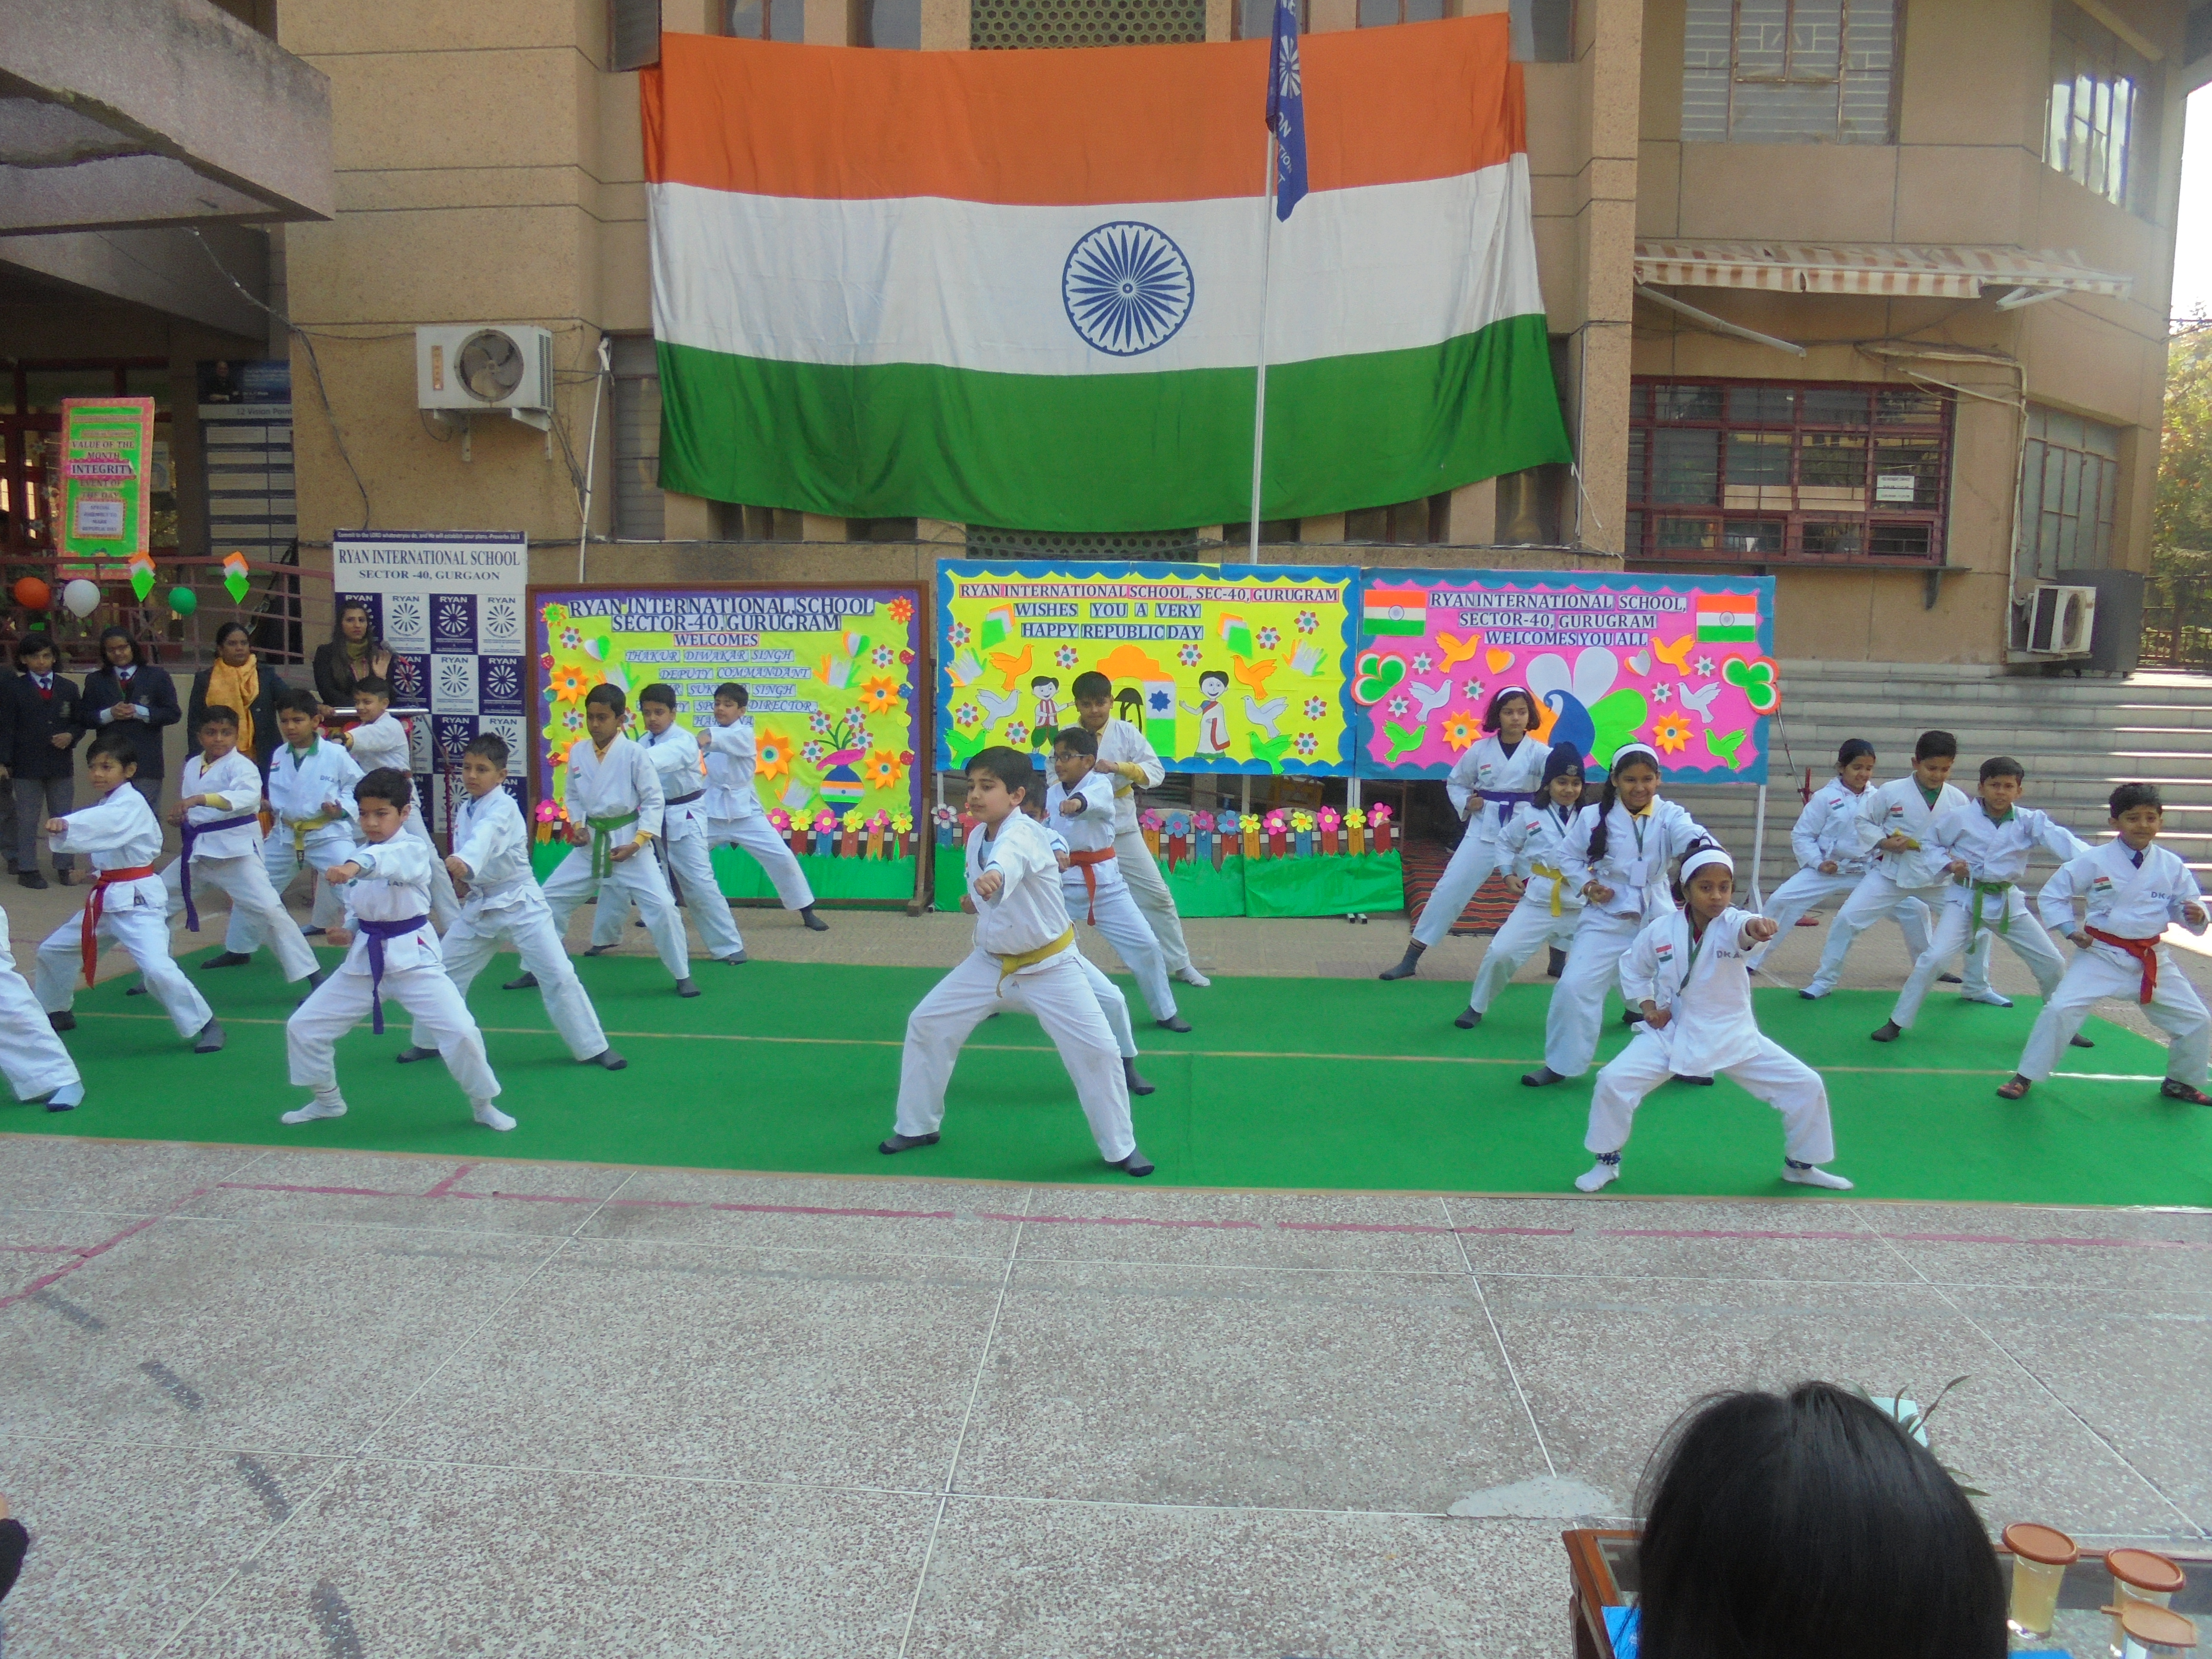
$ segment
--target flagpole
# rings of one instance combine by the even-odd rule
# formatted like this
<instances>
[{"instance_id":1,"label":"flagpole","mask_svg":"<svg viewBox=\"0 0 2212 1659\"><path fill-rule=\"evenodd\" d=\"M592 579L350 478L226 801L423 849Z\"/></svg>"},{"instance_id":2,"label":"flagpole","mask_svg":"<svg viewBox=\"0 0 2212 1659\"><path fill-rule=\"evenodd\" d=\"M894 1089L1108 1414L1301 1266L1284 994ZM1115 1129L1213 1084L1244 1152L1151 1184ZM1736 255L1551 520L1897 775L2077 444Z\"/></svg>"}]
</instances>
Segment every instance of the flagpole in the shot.
<instances>
[{"instance_id":1,"label":"flagpole","mask_svg":"<svg viewBox=\"0 0 2212 1659\"><path fill-rule=\"evenodd\" d=\"M1277 138L1271 129L1266 143L1267 175L1263 196L1262 283L1261 298L1249 539L1249 560L1255 564L1258 562L1261 517L1261 492L1267 358L1266 334L1277 165Z\"/></svg>"}]
</instances>

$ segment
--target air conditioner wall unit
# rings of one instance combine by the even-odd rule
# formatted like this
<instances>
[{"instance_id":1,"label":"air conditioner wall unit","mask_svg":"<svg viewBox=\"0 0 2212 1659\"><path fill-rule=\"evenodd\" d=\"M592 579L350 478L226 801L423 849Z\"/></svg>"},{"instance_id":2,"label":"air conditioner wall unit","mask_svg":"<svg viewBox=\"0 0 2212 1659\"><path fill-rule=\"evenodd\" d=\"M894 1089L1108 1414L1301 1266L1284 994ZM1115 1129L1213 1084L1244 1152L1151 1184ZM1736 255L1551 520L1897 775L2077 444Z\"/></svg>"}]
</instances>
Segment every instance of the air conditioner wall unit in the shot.
<instances>
[{"instance_id":1,"label":"air conditioner wall unit","mask_svg":"<svg viewBox=\"0 0 2212 1659\"><path fill-rule=\"evenodd\" d=\"M550 428L553 383L551 331L541 325L507 324L421 326L415 331L419 410L464 413L506 413L541 430Z\"/></svg>"},{"instance_id":2,"label":"air conditioner wall unit","mask_svg":"<svg viewBox=\"0 0 2212 1659\"><path fill-rule=\"evenodd\" d=\"M2039 583L2033 592L2028 604L2026 648L2033 653L2059 656L2087 655L2091 648L2098 593L2094 586Z\"/></svg>"}]
</instances>

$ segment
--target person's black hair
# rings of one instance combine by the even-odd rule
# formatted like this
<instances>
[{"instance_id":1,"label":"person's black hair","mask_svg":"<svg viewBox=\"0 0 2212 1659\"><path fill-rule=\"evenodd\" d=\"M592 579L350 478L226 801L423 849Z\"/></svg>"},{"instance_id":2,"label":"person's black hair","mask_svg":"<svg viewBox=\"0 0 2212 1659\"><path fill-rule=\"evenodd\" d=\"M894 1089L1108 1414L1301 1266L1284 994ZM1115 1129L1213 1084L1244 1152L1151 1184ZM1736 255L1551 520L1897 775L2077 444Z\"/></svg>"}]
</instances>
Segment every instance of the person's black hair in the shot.
<instances>
[{"instance_id":1,"label":"person's black hair","mask_svg":"<svg viewBox=\"0 0 2212 1659\"><path fill-rule=\"evenodd\" d=\"M2120 785L2111 793L2108 803L2110 817L2116 819L2127 811L2147 805L2163 811L2162 798L2157 787L2149 783L2135 782Z\"/></svg>"},{"instance_id":2,"label":"person's black hair","mask_svg":"<svg viewBox=\"0 0 2212 1659\"><path fill-rule=\"evenodd\" d=\"M1709 1399L1675 1424L1646 1472L1638 1559L1643 1659L2002 1659L2008 1647L2005 1580L1973 1505L1931 1454L1879 1407L1832 1384L1807 1382L1784 1395L1749 1391Z\"/></svg>"},{"instance_id":3,"label":"person's black hair","mask_svg":"<svg viewBox=\"0 0 2212 1659\"><path fill-rule=\"evenodd\" d=\"M1979 768L1979 781L1985 782L1995 777L2008 776L2025 781L2025 769L2020 762L2009 756L1996 756L1985 759Z\"/></svg>"},{"instance_id":4,"label":"person's black hair","mask_svg":"<svg viewBox=\"0 0 2212 1659\"><path fill-rule=\"evenodd\" d=\"M349 611L361 611L368 625L362 643L370 657L384 646L375 624L374 608L365 600L356 597L340 599L334 610L331 627L331 643L339 645L343 650L351 646L343 631L343 618Z\"/></svg>"},{"instance_id":5,"label":"person's black hair","mask_svg":"<svg viewBox=\"0 0 2212 1659\"><path fill-rule=\"evenodd\" d=\"M1520 698L1528 710L1527 726L1532 729L1537 722L1537 708L1533 696L1526 689L1517 686L1502 688L1492 696L1486 709L1482 721L1482 730L1486 733L1494 733L1500 729L1499 710L1509 698Z\"/></svg>"},{"instance_id":6,"label":"person's black hair","mask_svg":"<svg viewBox=\"0 0 2212 1659\"><path fill-rule=\"evenodd\" d=\"M510 751L504 739L495 732L482 732L470 741L463 750L464 757L473 756L486 759L504 770L509 763Z\"/></svg>"},{"instance_id":7,"label":"person's black hair","mask_svg":"<svg viewBox=\"0 0 2212 1659\"><path fill-rule=\"evenodd\" d=\"M1077 675L1070 684L1070 696L1078 702L1096 697L1111 697L1113 694L1112 683L1107 675L1096 671L1087 671Z\"/></svg>"},{"instance_id":8,"label":"person's black hair","mask_svg":"<svg viewBox=\"0 0 2212 1659\"><path fill-rule=\"evenodd\" d=\"M112 758L127 769L135 769L138 757L137 744L130 732L112 727L100 733L88 746L87 751L88 761L102 757Z\"/></svg>"},{"instance_id":9,"label":"person's black hair","mask_svg":"<svg viewBox=\"0 0 2212 1659\"><path fill-rule=\"evenodd\" d=\"M274 709L280 714L285 712L302 712L312 719L319 717L322 705L314 692L303 687L288 687L277 694L273 702Z\"/></svg>"},{"instance_id":10,"label":"person's black hair","mask_svg":"<svg viewBox=\"0 0 2212 1659\"><path fill-rule=\"evenodd\" d=\"M246 637L250 645L252 641L251 630L244 624L234 619L224 623L218 626L214 635L214 641L217 650L234 634Z\"/></svg>"},{"instance_id":11,"label":"person's black hair","mask_svg":"<svg viewBox=\"0 0 2212 1659\"><path fill-rule=\"evenodd\" d=\"M627 701L622 689L611 684L604 683L591 689L586 699L586 708L594 704L605 706L618 716L626 714Z\"/></svg>"},{"instance_id":12,"label":"person's black hair","mask_svg":"<svg viewBox=\"0 0 2212 1659\"><path fill-rule=\"evenodd\" d=\"M379 768L370 771L353 786L356 801L367 798L382 800L397 808L412 806L415 799L413 780L408 773L393 768Z\"/></svg>"},{"instance_id":13,"label":"person's black hair","mask_svg":"<svg viewBox=\"0 0 2212 1659\"><path fill-rule=\"evenodd\" d=\"M1198 677L1201 689L1207 679L1217 679L1222 682L1224 690L1231 678L1227 672L1216 667L1209 667L1200 671Z\"/></svg>"},{"instance_id":14,"label":"person's black hair","mask_svg":"<svg viewBox=\"0 0 2212 1659\"><path fill-rule=\"evenodd\" d=\"M1657 764L1646 751L1638 750L1630 754L1626 763L1616 754L1613 763L1608 766L1597 808L1597 818L1591 833L1587 854L1587 863L1594 866L1605 856L1608 842L1608 815L1617 799L1617 778L1624 764L1643 764L1658 771Z\"/></svg>"},{"instance_id":15,"label":"person's black hair","mask_svg":"<svg viewBox=\"0 0 2212 1659\"><path fill-rule=\"evenodd\" d=\"M383 698L389 703L393 694L390 683L381 677L371 674L360 677L354 681L354 690L356 695L363 693Z\"/></svg>"},{"instance_id":16,"label":"person's black hair","mask_svg":"<svg viewBox=\"0 0 2212 1659\"><path fill-rule=\"evenodd\" d=\"M1097 755L1097 740L1094 734L1079 726L1054 728L1054 746L1067 750L1071 753L1094 757Z\"/></svg>"},{"instance_id":17,"label":"person's black hair","mask_svg":"<svg viewBox=\"0 0 2212 1659\"><path fill-rule=\"evenodd\" d=\"M1857 758L1875 758L1876 752L1873 745L1865 739L1855 738L1844 741L1838 748L1836 766L1838 774Z\"/></svg>"},{"instance_id":18,"label":"person's black hair","mask_svg":"<svg viewBox=\"0 0 2212 1659\"><path fill-rule=\"evenodd\" d=\"M1912 757L1916 763L1929 758L1948 757L1955 758L1958 752L1957 740L1952 732L1941 730L1930 730L1923 732L1916 743Z\"/></svg>"},{"instance_id":19,"label":"person's black hair","mask_svg":"<svg viewBox=\"0 0 2212 1659\"><path fill-rule=\"evenodd\" d=\"M1682 866L1695 854L1710 850L1727 851L1718 840L1708 836L1697 838L1686 845L1675 863L1674 871L1670 881L1670 888L1676 904L1686 908L1686 887L1680 872Z\"/></svg>"},{"instance_id":20,"label":"person's black hair","mask_svg":"<svg viewBox=\"0 0 2212 1659\"><path fill-rule=\"evenodd\" d=\"M744 685L736 682L726 682L716 685L713 697L716 701L726 700L732 701L744 707L749 704L749 694Z\"/></svg>"},{"instance_id":21,"label":"person's black hair","mask_svg":"<svg viewBox=\"0 0 2212 1659\"><path fill-rule=\"evenodd\" d=\"M112 625L102 630L98 637L97 647L102 666L112 667L106 659L106 648L110 639L121 638L131 646L133 666L144 666L146 660L144 647L130 630L120 626Z\"/></svg>"},{"instance_id":22,"label":"person's black hair","mask_svg":"<svg viewBox=\"0 0 2212 1659\"><path fill-rule=\"evenodd\" d=\"M655 702L674 712L679 706L678 696L673 689L663 683L655 682L642 688L637 694L637 702L641 708L647 702Z\"/></svg>"},{"instance_id":23,"label":"person's black hair","mask_svg":"<svg viewBox=\"0 0 2212 1659\"><path fill-rule=\"evenodd\" d=\"M997 779L1011 794L1018 791L1034 791L1036 775L1028 752L1005 745L993 745L982 750L969 761L964 770L970 775L981 771Z\"/></svg>"},{"instance_id":24,"label":"person's black hair","mask_svg":"<svg viewBox=\"0 0 2212 1659\"><path fill-rule=\"evenodd\" d=\"M235 731L239 727L240 720L236 711L227 706L210 704L203 707L199 725L203 728L211 725L227 726Z\"/></svg>"},{"instance_id":25,"label":"person's black hair","mask_svg":"<svg viewBox=\"0 0 2212 1659\"><path fill-rule=\"evenodd\" d=\"M1047 674L1040 674L1033 677L1030 684L1033 691L1042 686L1049 685L1056 689L1059 684L1057 677Z\"/></svg>"},{"instance_id":26,"label":"person's black hair","mask_svg":"<svg viewBox=\"0 0 2212 1659\"><path fill-rule=\"evenodd\" d=\"M16 645L14 654L17 666L21 668L25 665L32 654L42 651L54 653L58 659L58 652L52 637L42 632L33 632L26 635Z\"/></svg>"}]
</instances>

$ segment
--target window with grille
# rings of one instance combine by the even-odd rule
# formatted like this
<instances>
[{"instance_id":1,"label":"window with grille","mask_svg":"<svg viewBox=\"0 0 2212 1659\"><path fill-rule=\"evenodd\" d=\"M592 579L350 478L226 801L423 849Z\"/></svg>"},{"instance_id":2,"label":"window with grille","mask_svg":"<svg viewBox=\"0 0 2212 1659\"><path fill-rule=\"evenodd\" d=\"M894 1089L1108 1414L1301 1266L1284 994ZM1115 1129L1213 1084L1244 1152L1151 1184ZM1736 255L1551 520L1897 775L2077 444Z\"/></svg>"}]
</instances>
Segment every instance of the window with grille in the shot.
<instances>
[{"instance_id":1,"label":"window with grille","mask_svg":"<svg viewBox=\"0 0 2212 1659\"><path fill-rule=\"evenodd\" d=\"M659 442L660 428L660 388L654 342L649 334L613 337L611 355L613 380L613 493L612 533L617 540L660 541L665 534L664 500L659 477Z\"/></svg>"},{"instance_id":2,"label":"window with grille","mask_svg":"<svg viewBox=\"0 0 2212 1659\"><path fill-rule=\"evenodd\" d=\"M1041 532L972 525L966 526L966 545L971 556L1013 555L1030 559L1060 556L1111 560L1164 560L1194 555L1200 545L1195 530L1176 530L1152 532L1103 532L1098 533Z\"/></svg>"},{"instance_id":3,"label":"window with grille","mask_svg":"<svg viewBox=\"0 0 2212 1659\"><path fill-rule=\"evenodd\" d=\"M725 34L733 37L799 43L804 40L804 0L726 0L723 14ZM916 28L918 39L918 3Z\"/></svg>"},{"instance_id":4,"label":"window with grille","mask_svg":"<svg viewBox=\"0 0 2212 1659\"><path fill-rule=\"evenodd\" d=\"M2038 578L2052 579L2067 570L2107 568L2111 566L2116 503L2119 485L2119 428L2049 409L2030 406L2022 466L2020 507L2020 544L2025 557L2032 558Z\"/></svg>"},{"instance_id":5,"label":"window with grille","mask_svg":"<svg viewBox=\"0 0 2212 1659\"><path fill-rule=\"evenodd\" d=\"M1687 0L1681 137L1685 141L1893 143L1899 6L1897 0Z\"/></svg>"},{"instance_id":6,"label":"window with grille","mask_svg":"<svg viewBox=\"0 0 2212 1659\"><path fill-rule=\"evenodd\" d=\"M2153 211L2158 105L2151 64L2143 56L2068 0L2054 0L2050 89L2045 131L2045 161L2052 169L2067 175L2110 202L2147 217Z\"/></svg>"},{"instance_id":7,"label":"window with grille","mask_svg":"<svg viewBox=\"0 0 2212 1659\"><path fill-rule=\"evenodd\" d=\"M1648 563L1941 565L1954 426L1949 394L1913 386L1638 380L1632 387L1626 557Z\"/></svg>"},{"instance_id":8,"label":"window with grille","mask_svg":"<svg viewBox=\"0 0 2212 1659\"><path fill-rule=\"evenodd\" d=\"M970 45L975 50L1203 42L1206 38L1206 0L971 0ZM1267 33L1264 18L1260 33Z\"/></svg>"}]
</instances>

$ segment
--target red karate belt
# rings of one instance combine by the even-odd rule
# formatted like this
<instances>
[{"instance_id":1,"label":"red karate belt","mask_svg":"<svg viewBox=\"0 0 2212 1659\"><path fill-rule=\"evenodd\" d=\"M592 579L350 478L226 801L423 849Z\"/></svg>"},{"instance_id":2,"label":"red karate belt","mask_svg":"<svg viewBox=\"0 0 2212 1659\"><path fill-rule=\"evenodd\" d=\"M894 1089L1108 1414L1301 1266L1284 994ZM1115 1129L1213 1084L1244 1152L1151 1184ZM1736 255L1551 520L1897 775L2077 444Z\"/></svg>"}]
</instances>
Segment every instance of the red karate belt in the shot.
<instances>
[{"instance_id":1,"label":"red karate belt","mask_svg":"<svg viewBox=\"0 0 2212 1659\"><path fill-rule=\"evenodd\" d=\"M105 892L111 884L152 877L157 873L154 866L109 869L98 872L82 917L80 942L82 970L86 986L90 988L94 982L98 950L97 930L104 912Z\"/></svg>"},{"instance_id":2,"label":"red karate belt","mask_svg":"<svg viewBox=\"0 0 2212 1659\"><path fill-rule=\"evenodd\" d=\"M1096 866L1116 857L1114 848L1070 853L1071 867L1081 868L1085 886L1088 914L1086 919L1091 925L1096 926L1095 902L1097 890Z\"/></svg>"},{"instance_id":3,"label":"red karate belt","mask_svg":"<svg viewBox=\"0 0 2212 1659\"><path fill-rule=\"evenodd\" d=\"M2093 939L2121 951L2134 957L2141 963L2142 971L2138 999L2140 1005L2148 1006L2152 1002L2157 983L2159 969L2156 951L2160 940L2157 939L2128 939L2110 934L2093 927L2085 927L2084 930Z\"/></svg>"}]
</instances>

